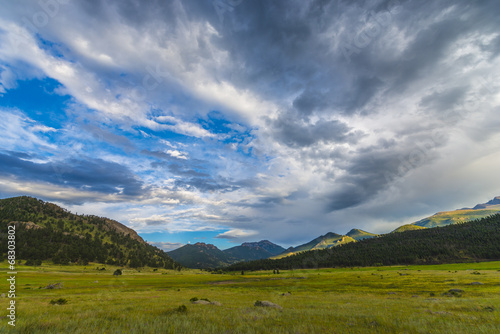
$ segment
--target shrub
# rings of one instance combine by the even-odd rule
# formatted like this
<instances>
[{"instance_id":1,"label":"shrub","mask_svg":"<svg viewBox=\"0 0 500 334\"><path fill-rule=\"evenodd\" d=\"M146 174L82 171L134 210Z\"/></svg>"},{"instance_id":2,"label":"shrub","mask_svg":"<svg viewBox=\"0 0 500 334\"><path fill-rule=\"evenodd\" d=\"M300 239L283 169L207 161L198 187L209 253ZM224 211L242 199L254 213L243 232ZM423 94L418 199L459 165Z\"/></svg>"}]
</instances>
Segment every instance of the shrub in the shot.
<instances>
[{"instance_id":1,"label":"shrub","mask_svg":"<svg viewBox=\"0 0 500 334\"><path fill-rule=\"evenodd\" d=\"M50 303L52 305L62 305L67 304L67 300L63 298L60 298L56 300L51 300Z\"/></svg>"},{"instance_id":2,"label":"shrub","mask_svg":"<svg viewBox=\"0 0 500 334\"><path fill-rule=\"evenodd\" d=\"M183 305L179 306L179 307L175 309L175 312L180 313L186 313L187 311L187 307L184 305Z\"/></svg>"}]
</instances>

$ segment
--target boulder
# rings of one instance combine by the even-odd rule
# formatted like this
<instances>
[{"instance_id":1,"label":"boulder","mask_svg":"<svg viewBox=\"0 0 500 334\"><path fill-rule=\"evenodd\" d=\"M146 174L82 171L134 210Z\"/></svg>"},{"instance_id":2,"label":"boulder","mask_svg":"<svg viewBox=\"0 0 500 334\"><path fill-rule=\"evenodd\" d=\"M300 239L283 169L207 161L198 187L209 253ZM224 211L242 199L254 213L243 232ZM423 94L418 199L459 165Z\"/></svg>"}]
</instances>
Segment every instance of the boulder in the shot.
<instances>
[{"instance_id":1,"label":"boulder","mask_svg":"<svg viewBox=\"0 0 500 334\"><path fill-rule=\"evenodd\" d=\"M259 301L259 300L255 302L254 306L263 307L269 307L278 309L282 309L282 307L280 305L273 303L269 301Z\"/></svg>"}]
</instances>

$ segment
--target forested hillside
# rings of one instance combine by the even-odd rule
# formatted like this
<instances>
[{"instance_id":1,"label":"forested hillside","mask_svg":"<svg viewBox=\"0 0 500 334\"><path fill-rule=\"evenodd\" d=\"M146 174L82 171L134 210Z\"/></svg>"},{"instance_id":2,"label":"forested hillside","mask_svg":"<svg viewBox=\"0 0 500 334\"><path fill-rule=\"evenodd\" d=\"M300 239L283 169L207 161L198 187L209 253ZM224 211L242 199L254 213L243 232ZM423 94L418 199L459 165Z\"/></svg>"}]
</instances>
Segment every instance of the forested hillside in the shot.
<instances>
[{"instance_id":1,"label":"forested hillside","mask_svg":"<svg viewBox=\"0 0 500 334\"><path fill-rule=\"evenodd\" d=\"M391 233L375 238L367 239L354 243L350 243L327 249L309 251L283 258L274 260L269 259L239 263L229 266L225 270L243 270L308 268L346 266L400 265L417 264L431 264L493 260L500 260L500 213L493 216L470 222L429 229L415 230L410 230L400 233Z\"/></svg>"},{"instance_id":2,"label":"forested hillside","mask_svg":"<svg viewBox=\"0 0 500 334\"><path fill-rule=\"evenodd\" d=\"M7 225L12 224L16 226L16 258L25 260L29 263L36 263L41 261L50 260L57 264L81 263L96 262L123 266L138 267L145 266L171 268L181 267L163 251L145 242L136 232L117 222L109 219L90 215L76 215L54 204L46 202L30 197L24 196L0 200L0 236L3 245L6 238ZM5 258L6 248L2 250Z\"/></svg>"}]
</instances>

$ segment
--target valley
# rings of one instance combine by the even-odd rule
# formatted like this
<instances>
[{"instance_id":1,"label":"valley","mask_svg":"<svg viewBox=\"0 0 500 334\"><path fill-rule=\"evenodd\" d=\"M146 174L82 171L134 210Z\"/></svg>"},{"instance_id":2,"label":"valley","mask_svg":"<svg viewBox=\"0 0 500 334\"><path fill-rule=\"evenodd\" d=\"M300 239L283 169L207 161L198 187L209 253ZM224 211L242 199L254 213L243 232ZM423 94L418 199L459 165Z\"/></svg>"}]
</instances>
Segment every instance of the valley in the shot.
<instances>
[{"instance_id":1,"label":"valley","mask_svg":"<svg viewBox=\"0 0 500 334\"><path fill-rule=\"evenodd\" d=\"M279 275L269 271L217 274L192 269L174 270L148 268L123 270L123 276L112 276L115 266L106 266L102 272L95 269L103 266L92 262L89 266L67 265L18 266L18 317L16 331L27 333L133 333L323 333L327 332L346 333L496 333L500 331L500 261L479 263L436 265L294 270L281 270ZM257 300L272 302L281 308L254 306ZM195 298L208 300L214 304L200 304L190 301ZM60 282L60 288L50 289L44 287ZM4 276L7 269L4 261L0 266L0 270ZM6 321L1 321L0 333L6 330ZM0 288L4 292L7 284L3 279ZM50 303L62 299L66 302L60 305ZM463 292L451 294L450 290Z\"/></svg>"}]
</instances>

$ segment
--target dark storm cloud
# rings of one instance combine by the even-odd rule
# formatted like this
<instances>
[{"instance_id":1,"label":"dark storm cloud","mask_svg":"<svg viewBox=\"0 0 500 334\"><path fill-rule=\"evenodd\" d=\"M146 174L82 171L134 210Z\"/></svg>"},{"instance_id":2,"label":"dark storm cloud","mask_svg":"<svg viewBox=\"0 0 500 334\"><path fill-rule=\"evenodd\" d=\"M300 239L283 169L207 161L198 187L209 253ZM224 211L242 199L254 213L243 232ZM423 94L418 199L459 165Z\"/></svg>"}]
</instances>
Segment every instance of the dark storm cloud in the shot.
<instances>
[{"instance_id":1,"label":"dark storm cloud","mask_svg":"<svg viewBox=\"0 0 500 334\"><path fill-rule=\"evenodd\" d=\"M471 5L454 1L425 2L392 0L382 1L341 1L337 0L305 1L221 1L228 6L217 7L216 1L149 1L128 0L111 2L122 18L138 29L154 29L156 22L160 22L168 30L160 30L167 35L186 24L194 22L209 22L220 34L211 38L210 43L229 53L230 59L218 75L230 80L232 84L241 89L250 89L263 97L280 102L285 98L296 96L292 104L298 113L296 117L308 117L315 113L328 115L337 114L370 113L375 111L366 107L378 93L402 94L410 84L435 70L454 42L461 36L486 29L493 33L498 26L495 19L500 12L499 7L495 1L480 1ZM355 45L356 38L363 34L367 36L369 43L361 47L347 60L341 46L347 43ZM89 15L106 16L102 1L91 1L81 5ZM397 54L392 47L394 35L389 35L394 29L405 37L408 44L401 53ZM493 56L498 50L498 40L487 45ZM206 54L203 50L204 41L199 40L199 56ZM199 58L186 54L185 60L186 64ZM375 33L365 29L376 24L377 28ZM440 13L452 12L437 20Z\"/></svg>"},{"instance_id":2,"label":"dark storm cloud","mask_svg":"<svg viewBox=\"0 0 500 334\"><path fill-rule=\"evenodd\" d=\"M105 194L118 194L122 188L121 194L129 196L138 196L144 193L142 182L138 180L128 168L119 164L98 159L89 158L84 160L71 158L63 162L36 163L22 159L12 154L8 154L4 153L0 153L0 175L33 182L47 182L56 185L75 188L80 190L93 191Z\"/></svg>"},{"instance_id":3,"label":"dark storm cloud","mask_svg":"<svg viewBox=\"0 0 500 334\"><path fill-rule=\"evenodd\" d=\"M298 147L309 146L319 142L338 143L356 143L358 139L362 136L362 133L353 131L347 124L334 120L320 120L313 124L307 123L294 116L294 113L282 114L275 120L269 121L274 131L274 135L276 139L285 144L292 147Z\"/></svg>"},{"instance_id":4,"label":"dark storm cloud","mask_svg":"<svg viewBox=\"0 0 500 334\"><path fill-rule=\"evenodd\" d=\"M447 111L460 104L464 101L468 87L452 87L443 92L435 92L424 97L422 99L420 102L420 106L424 108L428 108L432 110L440 111Z\"/></svg>"},{"instance_id":5,"label":"dark storm cloud","mask_svg":"<svg viewBox=\"0 0 500 334\"><path fill-rule=\"evenodd\" d=\"M500 56L500 35L498 35L498 36L488 43L489 44L483 45L483 50L489 52L490 52L491 56L490 59L492 60L498 56L499 54Z\"/></svg>"},{"instance_id":6,"label":"dark storm cloud","mask_svg":"<svg viewBox=\"0 0 500 334\"><path fill-rule=\"evenodd\" d=\"M356 155L352 157L344 156L345 165L341 166L346 173L335 181L335 189L327 198L327 211L335 211L357 206L372 199L381 191L385 190L395 180L402 177L416 169L435 160L438 156L436 149L446 144L446 135L439 131L434 131L432 136L428 137L429 131L422 134L418 133L407 137L404 142L398 143L388 140L381 140L374 146L358 151Z\"/></svg>"},{"instance_id":7,"label":"dark storm cloud","mask_svg":"<svg viewBox=\"0 0 500 334\"><path fill-rule=\"evenodd\" d=\"M126 1L114 1L117 12L130 24L140 29L153 26L156 19L162 23L168 33L189 22L208 22L219 32L208 41L229 55L228 61L216 76L229 80L236 88L251 91L282 106L278 116L267 124L274 139L293 148L303 148L324 143L335 144L356 144L363 135L343 122L335 120L337 115L347 116L380 112L371 107L378 97L404 97L410 87L420 80L425 80L430 88L436 82L435 72L441 69L454 44L460 39L475 33L479 36L500 31L498 20L500 9L497 1L458 2L454 1L309 1L247 1L235 2L220 13L212 1ZM343 156L345 176L335 181L337 188L330 197L329 209L337 210L358 205L371 199L395 179L421 164L417 162L408 164L409 160L419 160L419 147L404 140L394 138L381 141L371 151L354 149L350 154ZM146 152L169 163L153 163L154 167L164 167L174 174L183 177L175 184L181 188L191 186L203 191L237 189L235 185L225 180L217 180L163 152ZM431 118L462 104L470 89L469 82L451 82L441 89L431 90L419 99L420 105ZM415 126L407 131L397 130L405 138L414 134L426 138L432 137L433 127ZM369 37L365 44L347 58L342 46L347 43L353 45L364 34ZM496 37L480 47L493 58L500 50L500 38ZM87 13L98 16L105 14L100 1L91 1L82 5ZM435 158L435 149L443 142L436 142L423 149L425 161ZM256 205L268 206L281 204L279 199L265 198ZM292 105L281 105L286 98ZM201 51L204 42L200 41Z\"/></svg>"}]
</instances>

